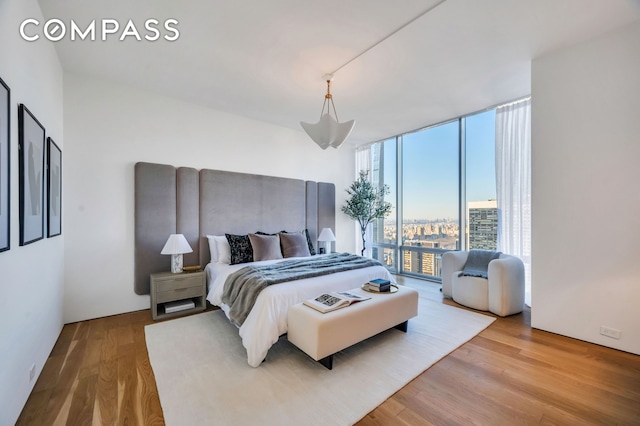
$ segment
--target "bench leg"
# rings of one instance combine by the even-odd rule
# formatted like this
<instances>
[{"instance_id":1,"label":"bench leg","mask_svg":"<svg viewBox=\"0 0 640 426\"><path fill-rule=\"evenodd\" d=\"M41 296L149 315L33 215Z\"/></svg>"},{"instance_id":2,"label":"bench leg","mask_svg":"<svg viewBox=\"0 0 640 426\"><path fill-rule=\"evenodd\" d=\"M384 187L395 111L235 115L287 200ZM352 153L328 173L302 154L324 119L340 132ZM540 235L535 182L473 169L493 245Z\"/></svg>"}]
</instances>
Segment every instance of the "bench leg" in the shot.
<instances>
[{"instance_id":1,"label":"bench leg","mask_svg":"<svg viewBox=\"0 0 640 426\"><path fill-rule=\"evenodd\" d=\"M319 363L325 367L330 370L332 370L333 356L334 355L330 355L322 359L318 360Z\"/></svg>"},{"instance_id":2,"label":"bench leg","mask_svg":"<svg viewBox=\"0 0 640 426\"><path fill-rule=\"evenodd\" d=\"M322 359L318 360L319 363L325 367L330 370L332 370L333 359L333 355L330 355ZM406 333L407 332L408 324L408 320L395 326L394 328Z\"/></svg>"},{"instance_id":3,"label":"bench leg","mask_svg":"<svg viewBox=\"0 0 640 426\"><path fill-rule=\"evenodd\" d=\"M394 328L406 333L407 331L408 324L408 320L395 326Z\"/></svg>"}]
</instances>

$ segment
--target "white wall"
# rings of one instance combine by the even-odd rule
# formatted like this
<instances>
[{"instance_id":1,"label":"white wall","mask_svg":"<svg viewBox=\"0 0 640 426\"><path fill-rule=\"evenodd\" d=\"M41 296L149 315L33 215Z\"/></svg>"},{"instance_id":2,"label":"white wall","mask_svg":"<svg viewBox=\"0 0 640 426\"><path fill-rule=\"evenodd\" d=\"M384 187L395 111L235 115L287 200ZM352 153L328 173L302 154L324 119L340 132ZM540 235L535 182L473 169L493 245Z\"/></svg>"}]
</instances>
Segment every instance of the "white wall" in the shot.
<instances>
[{"instance_id":1,"label":"white wall","mask_svg":"<svg viewBox=\"0 0 640 426\"><path fill-rule=\"evenodd\" d=\"M354 179L354 152L347 147L323 151L302 132L271 125L105 81L66 73L64 77L65 169L64 206L65 224L65 284L64 323L149 308L149 296L137 296L133 291L134 269L134 164L140 161L269 175L336 183L337 208L343 204L344 190ZM355 238L353 222L338 211L336 231L338 250L353 251Z\"/></svg>"},{"instance_id":2,"label":"white wall","mask_svg":"<svg viewBox=\"0 0 640 426\"><path fill-rule=\"evenodd\" d=\"M11 89L10 202L10 250L0 253L0 347L0 425L14 424L62 328L64 223L62 236L38 241L23 247L19 247L18 103L24 103L46 129L47 135L52 137L64 152L63 135L62 86L63 72L53 47L49 42L28 43L19 38L18 24L27 18L43 19L36 0L2 0L0 4L0 76ZM29 377L29 370L35 362L37 375L32 381Z\"/></svg>"},{"instance_id":3,"label":"white wall","mask_svg":"<svg viewBox=\"0 0 640 426\"><path fill-rule=\"evenodd\" d=\"M640 186L640 22L594 40L562 50L535 60L532 66L532 260L532 326L545 330L634 353L640 354L640 310L637 305L640 300ZM602 324L622 331L622 338L617 340L598 334Z\"/></svg>"}]
</instances>

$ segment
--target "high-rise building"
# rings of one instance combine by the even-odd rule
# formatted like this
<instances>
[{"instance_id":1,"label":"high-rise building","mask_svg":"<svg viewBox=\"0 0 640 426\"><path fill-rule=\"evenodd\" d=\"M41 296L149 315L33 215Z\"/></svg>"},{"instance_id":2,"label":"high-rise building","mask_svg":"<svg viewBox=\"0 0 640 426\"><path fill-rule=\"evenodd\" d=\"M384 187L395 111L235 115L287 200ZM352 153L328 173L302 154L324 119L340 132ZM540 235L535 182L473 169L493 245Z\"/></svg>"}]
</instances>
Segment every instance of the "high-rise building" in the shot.
<instances>
[{"instance_id":1,"label":"high-rise building","mask_svg":"<svg viewBox=\"0 0 640 426\"><path fill-rule=\"evenodd\" d=\"M440 272L440 263L439 261L440 255L434 253L418 251L418 250L405 249L403 253L403 268L404 272L408 272L433 276L439 276ZM434 241L426 241L416 244L417 247L439 248L439 243Z\"/></svg>"},{"instance_id":2,"label":"high-rise building","mask_svg":"<svg viewBox=\"0 0 640 426\"><path fill-rule=\"evenodd\" d=\"M371 181L374 188L380 188L385 184L384 179L384 143L377 144L373 144L371 148L372 160ZM374 242L380 243L385 241L384 230L384 219L377 219L372 222L372 234Z\"/></svg>"},{"instance_id":3,"label":"high-rise building","mask_svg":"<svg viewBox=\"0 0 640 426\"><path fill-rule=\"evenodd\" d=\"M496 200L487 200L489 201L471 202L468 203L467 214L468 234L467 247L470 249L476 249L495 250L497 246L498 220L497 204Z\"/></svg>"},{"instance_id":4,"label":"high-rise building","mask_svg":"<svg viewBox=\"0 0 640 426\"><path fill-rule=\"evenodd\" d=\"M411 272L418 273L419 269L418 260L419 254L417 251L409 250L403 250L403 272Z\"/></svg>"}]
</instances>

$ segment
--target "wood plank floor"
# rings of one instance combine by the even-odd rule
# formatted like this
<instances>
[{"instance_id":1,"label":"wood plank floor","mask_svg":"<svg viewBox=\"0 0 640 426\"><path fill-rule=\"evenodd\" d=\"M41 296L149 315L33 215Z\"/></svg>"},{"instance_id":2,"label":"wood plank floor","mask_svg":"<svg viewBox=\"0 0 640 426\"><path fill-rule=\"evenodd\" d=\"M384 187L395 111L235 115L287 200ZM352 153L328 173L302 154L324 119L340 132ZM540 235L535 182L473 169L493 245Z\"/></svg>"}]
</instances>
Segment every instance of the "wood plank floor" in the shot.
<instances>
[{"instance_id":1,"label":"wood plank floor","mask_svg":"<svg viewBox=\"0 0 640 426\"><path fill-rule=\"evenodd\" d=\"M431 367L361 420L357 425L496 425L535 424L576 425L599 424L640 425L640 356L634 355L530 328L530 311L496 320L490 327ZM19 418L17 425L164 425L162 410L145 344L144 326L152 323L150 311L142 311L65 325ZM442 298L438 285L399 276L398 281L418 289L421 297L456 306L454 302Z\"/></svg>"}]
</instances>

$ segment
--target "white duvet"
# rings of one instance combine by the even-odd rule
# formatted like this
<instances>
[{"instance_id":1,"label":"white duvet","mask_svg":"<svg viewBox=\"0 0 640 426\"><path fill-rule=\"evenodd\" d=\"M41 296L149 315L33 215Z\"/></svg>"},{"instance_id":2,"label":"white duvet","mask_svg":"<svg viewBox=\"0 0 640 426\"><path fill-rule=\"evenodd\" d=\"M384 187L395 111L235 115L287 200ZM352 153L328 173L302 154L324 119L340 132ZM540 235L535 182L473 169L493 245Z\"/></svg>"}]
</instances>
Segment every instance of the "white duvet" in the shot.
<instances>
[{"instance_id":1,"label":"white duvet","mask_svg":"<svg viewBox=\"0 0 640 426\"><path fill-rule=\"evenodd\" d=\"M289 307L293 305L314 297L325 292L347 290L359 287L364 283L375 278L385 278L395 282L387 269L381 266L374 266L272 285L264 289L259 295L253 308L244 323L239 329L239 334L247 351L247 359L250 366L258 367L265 358L269 349L281 336L287 332L287 316ZM228 275L241 268L250 265L266 265L275 263L282 260L265 261L232 265L220 263L209 263L206 268L208 289L207 300L212 304L220 307L228 317L229 306L223 303L221 299L225 281Z\"/></svg>"}]
</instances>

